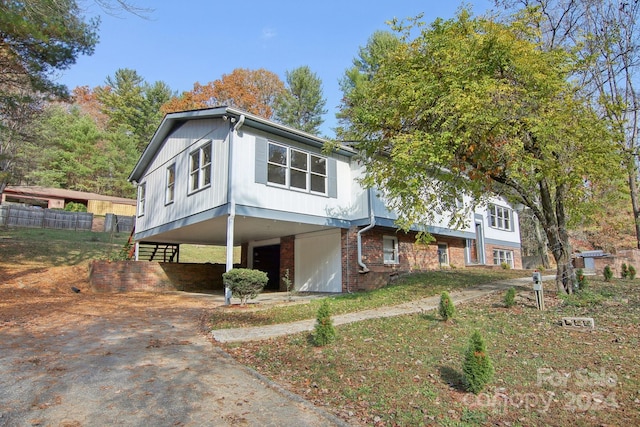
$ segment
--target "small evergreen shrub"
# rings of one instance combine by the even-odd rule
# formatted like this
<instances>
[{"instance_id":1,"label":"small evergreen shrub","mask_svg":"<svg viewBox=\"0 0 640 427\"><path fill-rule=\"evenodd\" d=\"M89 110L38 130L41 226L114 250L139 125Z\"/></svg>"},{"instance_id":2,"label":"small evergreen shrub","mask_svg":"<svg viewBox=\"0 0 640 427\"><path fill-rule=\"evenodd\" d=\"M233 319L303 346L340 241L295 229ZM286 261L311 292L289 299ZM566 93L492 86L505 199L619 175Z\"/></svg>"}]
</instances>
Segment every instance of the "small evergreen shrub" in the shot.
<instances>
[{"instance_id":1,"label":"small evergreen shrub","mask_svg":"<svg viewBox=\"0 0 640 427\"><path fill-rule=\"evenodd\" d=\"M266 273L258 270L239 268L235 268L222 274L224 285L231 290L232 296L240 299L241 305L245 305L249 299L253 299L257 297L269 280Z\"/></svg>"},{"instance_id":2,"label":"small evergreen shrub","mask_svg":"<svg viewBox=\"0 0 640 427\"><path fill-rule=\"evenodd\" d=\"M441 295L439 306L439 314L443 319L443 320L447 321L453 317L455 312L455 308L452 300L448 293L445 290Z\"/></svg>"},{"instance_id":3,"label":"small evergreen shrub","mask_svg":"<svg viewBox=\"0 0 640 427\"><path fill-rule=\"evenodd\" d=\"M606 265L603 271L604 278L607 282L611 281L611 280L613 276L613 272L610 266L608 265Z\"/></svg>"},{"instance_id":4,"label":"small evergreen shrub","mask_svg":"<svg viewBox=\"0 0 640 427\"><path fill-rule=\"evenodd\" d=\"M633 265L629 265L628 269L629 275L629 279L634 280L636 276L636 272L637 273L635 268Z\"/></svg>"},{"instance_id":5,"label":"small evergreen shrub","mask_svg":"<svg viewBox=\"0 0 640 427\"><path fill-rule=\"evenodd\" d=\"M622 263L621 268L621 278L625 279L628 278L629 274L629 270L627 265L626 263Z\"/></svg>"},{"instance_id":6,"label":"small evergreen shrub","mask_svg":"<svg viewBox=\"0 0 640 427\"><path fill-rule=\"evenodd\" d=\"M501 268L505 270L507 270L511 269L511 265L507 262L502 262L501 264Z\"/></svg>"},{"instance_id":7,"label":"small evergreen shrub","mask_svg":"<svg viewBox=\"0 0 640 427\"><path fill-rule=\"evenodd\" d=\"M584 291L587 287L588 283L583 271L580 267L576 271L576 278L577 286L579 291Z\"/></svg>"},{"instance_id":8,"label":"small evergreen shrub","mask_svg":"<svg viewBox=\"0 0 640 427\"><path fill-rule=\"evenodd\" d=\"M336 337L336 334L330 314L330 309L328 300L326 298L318 310L314 331L312 336L314 345L320 347L328 344L334 341Z\"/></svg>"},{"instance_id":9,"label":"small evergreen shrub","mask_svg":"<svg viewBox=\"0 0 640 427\"><path fill-rule=\"evenodd\" d=\"M494 369L491 361L487 353L485 342L480 334L476 329L470 338L468 347L465 353L463 365L463 383L466 390L471 392L477 394L492 380L494 373Z\"/></svg>"},{"instance_id":10,"label":"small evergreen shrub","mask_svg":"<svg viewBox=\"0 0 640 427\"><path fill-rule=\"evenodd\" d=\"M515 288L511 287L506 292L503 301L504 303L506 308L510 308L514 306L515 304L515 294L516 296Z\"/></svg>"}]
</instances>

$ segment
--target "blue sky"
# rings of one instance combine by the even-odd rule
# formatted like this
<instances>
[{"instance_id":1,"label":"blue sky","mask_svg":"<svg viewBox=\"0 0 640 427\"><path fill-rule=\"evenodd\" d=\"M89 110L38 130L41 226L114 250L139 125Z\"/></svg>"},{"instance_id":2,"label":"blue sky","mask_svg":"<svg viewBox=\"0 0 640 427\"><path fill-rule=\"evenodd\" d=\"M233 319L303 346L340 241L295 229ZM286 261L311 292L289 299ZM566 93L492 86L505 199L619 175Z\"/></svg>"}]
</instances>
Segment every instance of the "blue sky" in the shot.
<instances>
[{"instance_id":1,"label":"blue sky","mask_svg":"<svg viewBox=\"0 0 640 427\"><path fill-rule=\"evenodd\" d=\"M339 82L361 47L375 31L389 29L386 22L394 18L403 19L424 13L424 22L430 22L439 17L447 19L453 17L461 3L447 0L401 0L381 1L341 0L307 1L302 0L223 2L207 0L130 0L134 4L152 9L145 19L126 13L115 16L105 14L91 2L86 2L88 16L101 15L100 40L92 56L82 57L72 67L61 74L58 81L72 89L77 86L104 86L105 79L121 68L135 69L147 82L163 81L179 93L192 89L195 82L208 83L238 68L258 69L263 68L275 73L284 81L286 72L306 64L322 80L327 112L322 129L323 135L332 137L337 123L335 117L341 98ZM474 15L481 15L492 6L489 0L473 0Z\"/></svg>"}]
</instances>

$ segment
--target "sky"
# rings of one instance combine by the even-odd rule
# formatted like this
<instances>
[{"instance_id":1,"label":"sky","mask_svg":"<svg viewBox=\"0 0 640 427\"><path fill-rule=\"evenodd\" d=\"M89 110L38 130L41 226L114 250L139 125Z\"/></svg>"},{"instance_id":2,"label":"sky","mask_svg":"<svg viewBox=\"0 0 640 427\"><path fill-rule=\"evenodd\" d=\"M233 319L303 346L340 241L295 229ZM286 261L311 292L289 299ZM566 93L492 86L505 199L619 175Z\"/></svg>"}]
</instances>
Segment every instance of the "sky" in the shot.
<instances>
[{"instance_id":1,"label":"sky","mask_svg":"<svg viewBox=\"0 0 640 427\"><path fill-rule=\"evenodd\" d=\"M203 84L216 80L238 68L256 70L262 68L277 74L284 83L287 72L302 66L309 66L321 81L327 109L321 130L322 136L333 137L337 122L335 118L342 94L339 82L371 35L378 30L389 30L388 21L394 18L401 20L424 13L423 22L431 22L437 18L452 19L461 3L454 0L341 0L306 1L302 0L246 0L242 2L221 2L210 0L128 0L131 4L150 9L143 17L121 12L117 16L106 13L90 0L84 2L87 17L100 16L99 41L92 56L80 56L76 64L56 76L56 80L72 89L78 86L101 87L108 76L113 76L118 69L133 69L150 84L161 80L178 93L191 90L195 82ZM471 5L475 16L490 10L491 2L487 0L466 1Z\"/></svg>"}]
</instances>

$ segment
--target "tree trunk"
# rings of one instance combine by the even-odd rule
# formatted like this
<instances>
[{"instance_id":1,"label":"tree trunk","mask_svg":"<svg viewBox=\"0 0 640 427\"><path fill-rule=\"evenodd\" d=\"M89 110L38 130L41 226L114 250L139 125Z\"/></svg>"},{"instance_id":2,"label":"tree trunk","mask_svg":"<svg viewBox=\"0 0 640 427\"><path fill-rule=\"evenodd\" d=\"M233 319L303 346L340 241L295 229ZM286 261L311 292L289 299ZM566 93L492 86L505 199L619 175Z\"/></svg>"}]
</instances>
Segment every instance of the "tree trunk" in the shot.
<instances>
[{"instance_id":1,"label":"tree trunk","mask_svg":"<svg viewBox=\"0 0 640 427\"><path fill-rule=\"evenodd\" d=\"M628 181L633 212L634 222L636 237L636 244L638 249L640 249L640 204L638 198L638 193L637 176L638 172L637 167L635 163L635 157L632 157L628 162L627 166L628 174Z\"/></svg>"},{"instance_id":2,"label":"tree trunk","mask_svg":"<svg viewBox=\"0 0 640 427\"><path fill-rule=\"evenodd\" d=\"M557 289L559 293L565 293L569 294L573 293L575 278L573 274L573 268L570 257L571 253L568 234L566 227L566 216L564 206L566 188L564 184L557 185L554 196L545 180L539 182L541 209L533 209L542 225L546 235L555 261L557 266L556 283Z\"/></svg>"}]
</instances>

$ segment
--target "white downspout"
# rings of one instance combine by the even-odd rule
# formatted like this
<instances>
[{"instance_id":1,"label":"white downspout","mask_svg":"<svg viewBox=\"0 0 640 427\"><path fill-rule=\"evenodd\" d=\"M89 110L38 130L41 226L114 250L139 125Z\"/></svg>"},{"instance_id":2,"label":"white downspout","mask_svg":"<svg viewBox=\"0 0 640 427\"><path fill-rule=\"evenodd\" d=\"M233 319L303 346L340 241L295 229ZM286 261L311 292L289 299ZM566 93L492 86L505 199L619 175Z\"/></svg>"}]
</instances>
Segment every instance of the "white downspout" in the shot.
<instances>
[{"instance_id":1,"label":"white downspout","mask_svg":"<svg viewBox=\"0 0 640 427\"><path fill-rule=\"evenodd\" d=\"M362 269L358 272L362 273L366 273L370 271L364 263L362 259L362 239L361 235L365 232L373 228L376 224L375 217L372 200L371 199L371 189L368 189L368 202L370 214L370 223L365 227L357 232L357 253L358 263Z\"/></svg>"},{"instance_id":2,"label":"white downspout","mask_svg":"<svg viewBox=\"0 0 640 427\"><path fill-rule=\"evenodd\" d=\"M233 176L233 140L234 135L244 123L245 116L241 115L234 127L235 118L230 118L230 124L228 164L228 191L227 196L229 203L229 213L227 221L226 261L226 266L225 271L230 271L233 267L234 241L234 226L236 210L236 205L233 190L234 181ZM225 285L225 305L230 305L231 301L231 290ZM222 117L226 120L226 116Z\"/></svg>"}]
</instances>

